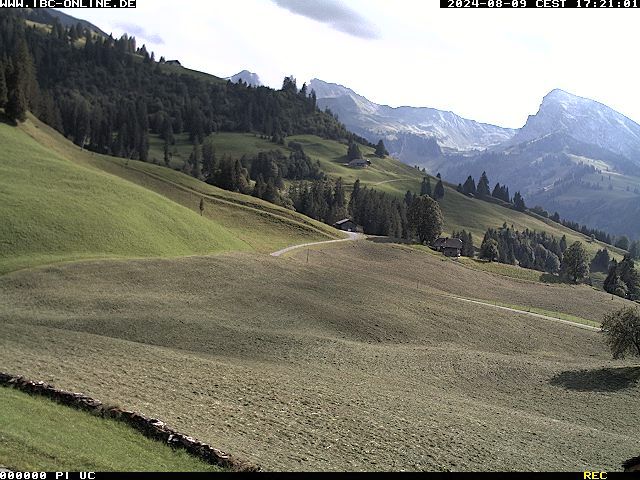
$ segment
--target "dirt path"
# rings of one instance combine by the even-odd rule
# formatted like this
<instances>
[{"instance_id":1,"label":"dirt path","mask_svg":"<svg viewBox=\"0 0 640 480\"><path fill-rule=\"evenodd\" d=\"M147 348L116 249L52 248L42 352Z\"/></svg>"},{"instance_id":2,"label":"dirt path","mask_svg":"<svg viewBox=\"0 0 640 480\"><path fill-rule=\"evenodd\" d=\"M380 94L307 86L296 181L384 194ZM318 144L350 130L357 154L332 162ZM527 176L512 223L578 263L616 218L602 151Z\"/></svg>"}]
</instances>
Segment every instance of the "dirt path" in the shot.
<instances>
[{"instance_id":1,"label":"dirt path","mask_svg":"<svg viewBox=\"0 0 640 480\"><path fill-rule=\"evenodd\" d=\"M366 237L362 234L351 232L346 232L349 236L349 238L337 240L333 240L318 242L309 243L288 247L284 249L278 251L271 254L271 256L275 257L279 257L291 251L299 249L318 245L338 243L350 241L356 241Z\"/></svg>"},{"instance_id":2,"label":"dirt path","mask_svg":"<svg viewBox=\"0 0 640 480\"><path fill-rule=\"evenodd\" d=\"M592 326L566 320L561 319L554 317L544 315L501 306L479 301L464 298L455 296L449 296L449 297L457 300L480 305L487 306L516 313L535 317L562 323L577 327L588 330L593 331L599 332L600 328Z\"/></svg>"}]
</instances>

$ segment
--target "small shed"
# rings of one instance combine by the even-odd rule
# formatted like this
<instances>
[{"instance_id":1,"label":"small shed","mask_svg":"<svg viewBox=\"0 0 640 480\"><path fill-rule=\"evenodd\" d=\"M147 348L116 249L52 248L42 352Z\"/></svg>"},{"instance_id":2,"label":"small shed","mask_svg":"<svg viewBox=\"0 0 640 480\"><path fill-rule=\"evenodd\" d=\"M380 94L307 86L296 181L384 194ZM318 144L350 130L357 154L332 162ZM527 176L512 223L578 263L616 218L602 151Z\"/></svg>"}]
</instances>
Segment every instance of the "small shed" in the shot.
<instances>
[{"instance_id":1,"label":"small shed","mask_svg":"<svg viewBox=\"0 0 640 480\"><path fill-rule=\"evenodd\" d=\"M640 456L629 459L622 464L622 468L623 467L625 472L640 472Z\"/></svg>"},{"instance_id":2,"label":"small shed","mask_svg":"<svg viewBox=\"0 0 640 480\"><path fill-rule=\"evenodd\" d=\"M343 231L352 232L356 232L357 230L357 225L350 219L343 219L343 220L336 222L333 226L338 229Z\"/></svg>"},{"instance_id":3,"label":"small shed","mask_svg":"<svg viewBox=\"0 0 640 480\"><path fill-rule=\"evenodd\" d=\"M363 158L359 158L351 161L347 164L349 167L360 168L366 168L371 165L371 161L367 159Z\"/></svg>"},{"instance_id":4,"label":"small shed","mask_svg":"<svg viewBox=\"0 0 640 480\"><path fill-rule=\"evenodd\" d=\"M178 60L170 60L166 61L167 66L168 65L172 65L181 66L181 62Z\"/></svg>"},{"instance_id":5,"label":"small shed","mask_svg":"<svg viewBox=\"0 0 640 480\"><path fill-rule=\"evenodd\" d=\"M433 249L439 252L444 253L445 256L450 257L460 257L463 246L462 240L455 238L443 238L441 237L434 241L432 245Z\"/></svg>"}]
</instances>

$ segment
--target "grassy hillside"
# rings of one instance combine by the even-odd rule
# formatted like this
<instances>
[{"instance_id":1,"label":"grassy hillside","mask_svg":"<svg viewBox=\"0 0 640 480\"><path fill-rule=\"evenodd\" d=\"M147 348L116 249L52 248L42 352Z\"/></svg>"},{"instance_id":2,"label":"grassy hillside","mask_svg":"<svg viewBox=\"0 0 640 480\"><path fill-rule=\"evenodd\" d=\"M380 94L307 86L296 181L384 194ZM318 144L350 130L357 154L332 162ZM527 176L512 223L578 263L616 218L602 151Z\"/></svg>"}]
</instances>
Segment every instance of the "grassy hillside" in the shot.
<instances>
[{"instance_id":1,"label":"grassy hillside","mask_svg":"<svg viewBox=\"0 0 640 480\"><path fill-rule=\"evenodd\" d=\"M197 471L221 471L216 467L209 465L181 451L174 450L166 445L146 438L126 425L114 421L97 418L87 413L69 408L40 397L33 397L13 389L0 388L0 464L16 471Z\"/></svg>"},{"instance_id":2,"label":"grassy hillside","mask_svg":"<svg viewBox=\"0 0 640 480\"><path fill-rule=\"evenodd\" d=\"M582 182L596 186L600 189L588 188L581 184L575 184L563 185L562 188L554 189L535 197L535 201L548 206L550 210L558 210L562 215L579 222L598 226L615 235L632 235L640 232L640 178L616 173L610 173L606 172L602 174L588 174L581 178Z\"/></svg>"},{"instance_id":3,"label":"grassy hillside","mask_svg":"<svg viewBox=\"0 0 640 480\"><path fill-rule=\"evenodd\" d=\"M457 192L452 185L445 184L446 195L441 204L445 219L445 233L465 229L474 235L478 245L488 227L496 228L505 223L521 231L527 229L546 232L559 238L566 235L569 242L582 241L592 255L605 246L567 228L543 218L522 213L494 204L470 198ZM407 190L419 192L423 174L415 169L392 158L379 159L373 155L373 149L361 147L363 154L372 161L372 167L365 169L356 169L345 166L347 146L338 142L322 139L315 136L304 135L287 138L303 145L305 151L312 159L320 162L322 170L334 178L342 177L349 187L358 177L363 184L396 196L403 197ZM259 151L277 149L288 151L288 147L278 146L253 134L220 133L213 135L217 155L229 155L238 159L243 155L254 155ZM173 167L180 167L188 157L192 148L185 136L178 138L177 144L174 148ZM163 159L162 142L156 138L152 143L150 158ZM606 246L610 250L621 256L621 251ZM432 177L432 188L437 180Z\"/></svg>"},{"instance_id":4,"label":"grassy hillside","mask_svg":"<svg viewBox=\"0 0 640 480\"><path fill-rule=\"evenodd\" d=\"M112 176L76 164L37 143L22 130L0 123L0 142L3 146L0 156L0 244L0 273L43 263L94 257L143 256L174 256L248 249L243 243L219 224L205 220L187 209L156 194Z\"/></svg>"},{"instance_id":5,"label":"grassy hillside","mask_svg":"<svg viewBox=\"0 0 640 480\"><path fill-rule=\"evenodd\" d=\"M166 168L144 163L91 154L76 147L45 125L33 118L18 129L0 123L0 142L4 147L0 155L0 218L4 219L0 227L0 273L47 263L90 258L117 257L178 256L236 251L270 252L293 244L335 238L340 235L334 229L287 210L250 197L223 191ZM200 198L205 198L205 216L199 216Z\"/></svg>"},{"instance_id":6,"label":"grassy hillside","mask_svg":"<svg viewBox=\"0 0 640 480\"><path fill-rule=\"evenodd\" d=\"M0 278L0 361L6 368L159 417L227 451L274 470L618 470L620 461L637 454L637 431L632 419L640 400L639 371L632 362L613 362L601 334L572 326L453 299L453 295L597 321L626 302L586 287L524 282L475 270L403 247L362 241L312 251L307 264L305 251L281 259L247 254L227 254L203 258L92 262L14 273Z\"/></svg>"}]
</instances>

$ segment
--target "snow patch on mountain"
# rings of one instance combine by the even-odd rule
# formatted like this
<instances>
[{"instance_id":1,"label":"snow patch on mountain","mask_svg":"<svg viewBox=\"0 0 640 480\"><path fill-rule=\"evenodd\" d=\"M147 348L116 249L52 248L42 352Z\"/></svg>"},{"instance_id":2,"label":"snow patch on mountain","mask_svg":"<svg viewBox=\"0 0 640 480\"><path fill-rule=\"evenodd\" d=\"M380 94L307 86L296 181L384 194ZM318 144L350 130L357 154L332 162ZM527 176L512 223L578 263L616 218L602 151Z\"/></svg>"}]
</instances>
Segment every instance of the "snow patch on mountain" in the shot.
<instances>
[{"instance_id":1,"label":"snow patch on mountain","mask_svg":"<svg viewBox=\"0 0 640 480\"><path fill-rule=\"evenodd\" d=\"M321 108L329 107L349 129L367 133L369 137L379 137L391 140L397 140L399 134L409 134L428 139L435 139L440 147L458 151L482 150L509 140L515 134L515 130L495 126L465 119L451 112L447 112L431 108L403 107L396 108L377 104L341 85L328 83L314 78L310 83L310 89L315 90Z\"/></svg>"},{"instance_id":2,"label":"snow patch on mountain","mask_svg":"<svg viewBox=\"0 0 640 480\"><path fill-rule=\"evenodd\" d=\"M262 85L260 78L257 74L250 72L247 70L243 70L243 71L224 79L229 80L233 83L237 83L240 79L241 80L251 86L257 87Z\"/></svg>"}]
</instances>

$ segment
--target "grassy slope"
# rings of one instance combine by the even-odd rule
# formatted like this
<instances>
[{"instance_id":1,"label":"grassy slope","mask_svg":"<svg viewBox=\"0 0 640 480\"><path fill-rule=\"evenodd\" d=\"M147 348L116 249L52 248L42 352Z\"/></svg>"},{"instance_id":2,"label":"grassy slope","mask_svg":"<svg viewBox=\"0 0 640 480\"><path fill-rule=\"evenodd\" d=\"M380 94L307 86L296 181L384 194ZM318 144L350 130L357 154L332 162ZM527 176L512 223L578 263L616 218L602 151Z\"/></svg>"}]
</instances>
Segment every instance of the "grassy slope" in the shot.
<instances>
[{"instance_id":1,"label":"grassy slope","mask_svg":"<svg viewBox=\"0 0 640 480\"><path fill-rule=\"evenodd\" d=\"M285 246L306 241L332 239L343 235L333 228L292 211L252 197L227 191L208 185L189 176L155 164L135 161L126 161L120 158L94 154L79 149L49 127L32 118L32 123L28 133L40 143L74 161L83 165L92 166L152 190L198 213L201 197L205 199L205 217L220 223L235 236L251 246L254 250L266 253Z\"/></svg>"},{"instance_id":2,"label":"grassy slope","mask_svg":"<svg viewBox=\"0 0 640 480\"><path fill-rule=\"evenodd\" d=\"M362 147L363 154L372 160L373 166L367 169L353 169L345 166L346 160L346 145L309 135L292 136L288 140L301 143L304 147L305 151L312 159L320 161L322 169L334 178L342 177L346 184L351 185L358 177L363 184L402 198L408 189L418 193L423 176L419 171L392 158L378 159L373 154L373 149ZM441 203L445 218L445 232L451 233L455 230L465 229L472 232L478 244L489 226L495 228L505 223L520 230L528 229L547 232L559 238L566 234L569 242L582 241L592 255L605 246L598 242L590 243L590 239L582 235L546 219L522 213L494 204L472 199L460 194L450 185L445 185L446 194ZM213 136L218 155L228 154L234 157L240 157L245 154L253 155L259 151L278 148L287 151L287 147L277 146L252 134L221 133ZM175 166L181 166L191 150L185 137L180 137L175 148L174 161ZM152 141L151 157L162 159L162 143L156 139ZM622 252L613 249L619 256ZM432 188L436 180L432 179Z\"/></svg>"},{"instance_id":3,"label":"grassy slope","mask_svg":"<svg viewBox=\"0 0 640 480\"><path fill-rule=\"evenodd\" d=\"M126 425L114 421L97 418L89 414L60 405L40 397L33 397L16 390L0 387L0 464L17 471L217 471L221 470L205 463L181 451L175 451L166 445L146 438Z\"/></svg>"},{"instance_id":4,"label":"grassy slope","mask_svg":"<svg viewBox=\"0 0 640 480\"><path fill-rule=\"evenodd\" d=\"M94 257L111 257L174 256L248 249L246 245L219 224L205 220L187 209L156 194L110 175L78 165L29 138L23 130L0 124L0 143L3 147L0 156L0 245L0 273L43 263Z\"/></svg>"},{"instance_id":5,"label":"grassy slope","mask_svg":"<svg viewBox=\"0 0 640 480\"><path fill-rule=\"evenodd\" d=\"M524 282L479 271L404 247L363 241L312 251L307 265L305 251L280 259L244 254L170 260L98 261L15 273L0 278L0 363L6 368L156 416L226 450L272 469L303 470L449 470L617 470L620 461L637 453L637 432L632 419L640 399L639 372L631 363L613 363L600 334L549 321L457 301L449 294L554 312L599 321L605 313L626 303L586 287Z\"/></svg>"},{"instance_id":6,"label":"grassy slope","mask_svg":"<svg viewBox=\"0 0 640 480\"><path fill-rule=\"evenodd\" d=\"M177 172L159 166L93 154L80 150L44 124L33 118L18 129L0 123L0 142L5 147L0 154L0 199L0 216L3 220L0 230L0 273L46 263L101 257L177 256L235 251L270 252L293 244L336 238L340 234L330 227L290 211L253 198L217 189ZM200 198L205 198L205 218L199 217Z\"/></svg>"}]
</instances>

